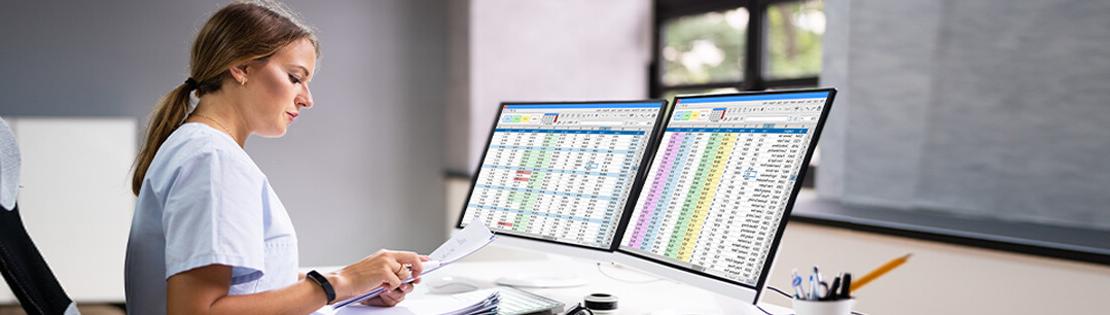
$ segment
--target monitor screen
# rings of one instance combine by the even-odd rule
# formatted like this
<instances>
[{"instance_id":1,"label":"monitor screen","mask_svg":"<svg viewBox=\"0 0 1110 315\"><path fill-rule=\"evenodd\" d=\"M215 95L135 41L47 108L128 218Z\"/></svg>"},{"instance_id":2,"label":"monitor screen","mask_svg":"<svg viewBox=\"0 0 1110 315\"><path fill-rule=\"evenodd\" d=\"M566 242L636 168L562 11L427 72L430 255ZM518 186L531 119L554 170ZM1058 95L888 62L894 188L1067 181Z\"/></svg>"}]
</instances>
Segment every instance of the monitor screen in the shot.
<instances>
[{"instance_id":1,"label":"monitor screen","mask_svg":"<svg viewBox=\"0 0 1110 315\"><path fill-rule=\"evenodd\" d=\"M767 271L793 200L801 186L800 177L812 151L827 108L835 90L784 92L685 97L677 97L649 169L618 247L619 251L695 274L749 287L762 285L762 277Z\"/></svg>"},{"instance_id":2,"label":"monitor screen","mask_svg":"<svg viewBox=\"0 0 1110 315\"><path fill-rule=\"evenodd\" d=\"M457 226L462 227L478 219L496 233L607 251L612 251L632 187L645 163L643 156L648 151L665 106L665 101L634 102L548 103L507 103L502 105L470 194Z\"/></svg>"}]
</instances>

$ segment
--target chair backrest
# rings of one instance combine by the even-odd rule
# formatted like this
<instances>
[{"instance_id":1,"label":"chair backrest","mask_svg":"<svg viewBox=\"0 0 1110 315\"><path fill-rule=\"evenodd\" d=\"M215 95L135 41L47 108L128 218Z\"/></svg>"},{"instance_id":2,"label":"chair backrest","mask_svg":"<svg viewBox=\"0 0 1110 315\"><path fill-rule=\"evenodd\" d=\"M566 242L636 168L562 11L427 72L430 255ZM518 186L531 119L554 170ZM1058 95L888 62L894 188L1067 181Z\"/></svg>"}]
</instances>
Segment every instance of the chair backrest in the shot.
<instances>
[{"instance_id":1,"label":"chair backrest","mask_svg":"<svg viewBox=\"0 0 1110 315\"><path fill-rule=\"evenodd\" d=\"M75 305L64 291L26 231L20 216L18 206L15 201L19 183L19 153L12 131L4 120L0 117L0 187L0 241L0 273L26 312L31 315L44 314L78 314Z\"/></svg>"},{"instance_id":2,"label":"chair backrest","mask_svg":"<svg viewBox=\"0 0 1110 315\"><path fill-rule=\"evenodd\" d=\"M0 208L9 209L14 209L16 197L19 191L19 184L21 157L14 133L5 120L0 117Z\"/></svg>"}]
</instances>

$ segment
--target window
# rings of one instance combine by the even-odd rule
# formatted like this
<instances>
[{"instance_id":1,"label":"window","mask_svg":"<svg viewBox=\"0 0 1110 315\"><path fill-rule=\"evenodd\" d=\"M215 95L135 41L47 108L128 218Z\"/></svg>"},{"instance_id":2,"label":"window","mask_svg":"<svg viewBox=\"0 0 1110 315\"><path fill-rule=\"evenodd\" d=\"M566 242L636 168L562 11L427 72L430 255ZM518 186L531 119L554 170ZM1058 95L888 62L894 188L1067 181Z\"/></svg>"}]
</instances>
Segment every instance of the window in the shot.
<instances>
[{"instance_id":1,"label":"window","mask_svg":"<svg viewBox=\"0 0 1110 315\"><path fill-rule=\"evenodd\" d=\"M715 93L737 90L762 90L770 88L810 87L817 86L821 65L821 40L825 27L822 0L757 0L747 1L725 0L655 0L656 16L655 20L656 44L649 82L649 90L652 97L670 97L681 94Z\"/></svg>"},{"instance_id":2,"label":"window","mask_svg":"<svg viewBox=\"0 0 1110 315\"><path fill-rule=\"evenodd\" d=\"M656 47L650 72L649 87L650 96L670 100L677 95L694 95L783 88L816 87L821 68L821 41L826 28L822 0L655 0ZM815 169L820 150L816 150L803 186L813 188Z\"/></svg>"}]
</instances>

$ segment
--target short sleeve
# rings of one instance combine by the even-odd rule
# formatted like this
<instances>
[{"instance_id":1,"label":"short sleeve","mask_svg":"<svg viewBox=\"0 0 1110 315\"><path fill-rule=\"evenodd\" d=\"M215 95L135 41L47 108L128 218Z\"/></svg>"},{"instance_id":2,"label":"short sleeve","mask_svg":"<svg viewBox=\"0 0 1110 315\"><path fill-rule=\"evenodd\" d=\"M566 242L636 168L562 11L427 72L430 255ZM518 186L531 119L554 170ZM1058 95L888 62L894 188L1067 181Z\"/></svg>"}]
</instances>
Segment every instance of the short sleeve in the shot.
<instances>
[{"instance_id":1,"label":"short sleeve","mask_svg":"<svg viewBox=\"0 0 1110 315\"><path fill-rule=\"evenodd\" d=\"M255 280L262 277L265 260L263 205L258 193L264 185L264 177L251 172L255 169L237 160L235 156L218 151L206 151L189 158L174 172L172 183L166 193L162 223L166 238L165 245L166 278L184 271L215 264L232 266L232 285Z\"/></svg>"}]
</instances>

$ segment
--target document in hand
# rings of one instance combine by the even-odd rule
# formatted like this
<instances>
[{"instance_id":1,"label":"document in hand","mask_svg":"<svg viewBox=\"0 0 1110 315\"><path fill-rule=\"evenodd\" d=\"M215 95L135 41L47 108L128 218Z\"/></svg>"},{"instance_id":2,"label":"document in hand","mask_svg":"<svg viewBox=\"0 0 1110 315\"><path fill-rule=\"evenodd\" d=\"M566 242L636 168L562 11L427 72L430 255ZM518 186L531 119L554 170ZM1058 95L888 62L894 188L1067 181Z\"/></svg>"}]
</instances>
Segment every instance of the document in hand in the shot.
<instances>
[{"instance_id":1,"label":"document in hand","mask_svg":"<svg viewBox=\"0 0 1110 315\"><path fill-rule=\"evenodd\" d=\"M475 221L443 243L429 255L430 260L422 265L424 266L423 274L427 274L449 264L459 260L483 248L494 240L495 236L485 225L480 222ZM349 305L371 298L380 294L384 291L384 287L373 290L365 294L336 303L329 307L325 307L333 310L337 310ZM416 279L410 277L403 282L408 284Z\"/></svg>"}]
</instances>

